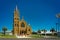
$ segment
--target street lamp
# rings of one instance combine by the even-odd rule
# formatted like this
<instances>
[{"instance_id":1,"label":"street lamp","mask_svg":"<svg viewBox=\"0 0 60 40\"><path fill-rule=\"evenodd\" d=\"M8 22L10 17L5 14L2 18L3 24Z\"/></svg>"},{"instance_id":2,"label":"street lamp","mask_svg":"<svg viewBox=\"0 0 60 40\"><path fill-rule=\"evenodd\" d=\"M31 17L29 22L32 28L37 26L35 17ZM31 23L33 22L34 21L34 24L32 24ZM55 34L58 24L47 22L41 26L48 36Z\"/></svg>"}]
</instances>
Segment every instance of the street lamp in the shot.
<instances>
[{"instance_id":1,"label":"street lamp","mask_svg":"<svg viewBox=\"0 0 60 40\"><path fill-rule=\"evenodd\" d=\"M55 15L57 16L55 17L60 18L60 13Z\"/></svg>"},{"instance_id":2,"label":"street lamp","mask_svg":"<svg viewBox=\"0 0 60 40\"><path fill-rule=\"evenodd\" d=\"M57 21L56 26L57 27L58 27L58 29L57 35L60 36L60 13L59 13L57 14L56 15L58 23ZM57 28L56 28L56 29L57 29Z\"/></svg>"},{"instance_id":3,"label":"street lamp","mask_svg":"<svg viewBox=\"0 0 60 40\"><path fill-rule=\"evenodd\" d=\"M59 18L60 20L60 13L58 14L56 14L56 16L58 20L57 19L58 23L57 21L56 26L58 26L58 31L59 33L60 22Z\"/></svg>"}]
</instances>

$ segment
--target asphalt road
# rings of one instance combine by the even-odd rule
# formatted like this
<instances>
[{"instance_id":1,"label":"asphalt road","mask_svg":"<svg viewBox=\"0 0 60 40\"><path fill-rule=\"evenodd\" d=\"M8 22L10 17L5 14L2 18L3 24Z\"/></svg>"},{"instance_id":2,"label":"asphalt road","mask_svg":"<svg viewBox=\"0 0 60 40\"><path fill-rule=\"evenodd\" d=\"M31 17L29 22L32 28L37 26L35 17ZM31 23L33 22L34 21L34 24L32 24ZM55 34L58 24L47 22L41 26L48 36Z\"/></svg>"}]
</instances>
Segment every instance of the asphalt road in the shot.
<instances>
[{"instance_id":1,"label":"asphalt road","mask_svg":"<svg viewBox=\"0 0 60 40\"><path fill-rule=\"evenodd\" d=\"M0 40L60 40L60 38L18 38L20 39L14 38L0 38Z\"/></svg>"}]
</instances>

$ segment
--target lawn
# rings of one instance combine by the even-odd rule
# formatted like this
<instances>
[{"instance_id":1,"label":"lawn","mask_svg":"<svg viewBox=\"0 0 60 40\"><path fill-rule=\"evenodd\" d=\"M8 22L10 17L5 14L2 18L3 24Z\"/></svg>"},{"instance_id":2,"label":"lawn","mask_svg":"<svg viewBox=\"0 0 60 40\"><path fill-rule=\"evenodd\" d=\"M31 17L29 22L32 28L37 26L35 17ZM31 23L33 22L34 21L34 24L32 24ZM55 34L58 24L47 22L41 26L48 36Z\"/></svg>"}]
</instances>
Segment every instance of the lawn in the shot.
<instances>
[{"instance_id":1,"label":"lawn","mask_svg":"<svg viewBox=\"0 0 60 40\"><path fill-rule=\"evenodd\" d=\"M37 34L33 34L29 37L36 38L43 38L45 36Z\"/></svg>"},{"instance_id":2,"label":"lawn","mask_svg":"<svg viewBox=\"0 0 60 40\"><path fill-rule=\"evenodd\" d=\"M0 34L0 38L18 38L16 36L12 35L5 34L7 35L4 36L1 32ZM44 38L45 35L33 34L29 37L34 38ZM51 36L49 37L55 38L58 36ZM48 36L47 34L46 36ZM59 36L59 38L60 38L60 37Z\"/></svg>"},{"instance_id":3,"label":"lawn","mask_svg":"<svg viewBox=\"0 0 60 40\"><path fill-rule=\"evenodd\" d=\"M15 38L17 37L13 35L9 35L7 33L4 37L4 35L0 33L0 38Z\"/></svg>"},{"instance_id":4,"label":"lawn","mask_svg":"<svg viewBox=\"0 0 60 40\"><path fill-rule=\"evenodd\" d=\"M16 36L6 34L4 37L4 35L0 33L0 38L16 38ZM29 37L34 38L43 38L43 35L39 36L41 35L35 34L33 34Z\"/></svg>"},{"instance_id":5,"label":"lawn","mask_svg":"<svg viewBox=\"0 0 60 40\"><path fill-rule=\"evenodd\" d=\"M60 37L56 36L48 35L45 36L45 35L33 34L29 37L34 38L46 38L44 37L51 38L60 38Z\"/></svg>"}]
</instances>

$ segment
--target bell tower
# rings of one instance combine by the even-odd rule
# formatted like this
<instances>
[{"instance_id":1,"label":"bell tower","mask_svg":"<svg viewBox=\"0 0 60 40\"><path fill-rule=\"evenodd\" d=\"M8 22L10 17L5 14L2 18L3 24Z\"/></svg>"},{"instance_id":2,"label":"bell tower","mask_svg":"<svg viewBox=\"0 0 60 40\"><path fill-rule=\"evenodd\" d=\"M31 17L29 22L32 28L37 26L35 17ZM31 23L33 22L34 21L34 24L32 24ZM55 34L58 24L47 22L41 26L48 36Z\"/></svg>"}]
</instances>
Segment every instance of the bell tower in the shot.
<instances>
[{"instance_id":1,"label":"bell tower","mask_svg":"<svg viewBox=\"0 0 60 40\"><path fill-rule=\"evenodd\" d=\"M19 29L19 12L16 4L16 7L14 11L14 21L13 19L14 23L13 27L14 26L13 30L14 34L13 32L14 35L18 33L19 32L18 27Z\"/></svg>"}]
</instances>

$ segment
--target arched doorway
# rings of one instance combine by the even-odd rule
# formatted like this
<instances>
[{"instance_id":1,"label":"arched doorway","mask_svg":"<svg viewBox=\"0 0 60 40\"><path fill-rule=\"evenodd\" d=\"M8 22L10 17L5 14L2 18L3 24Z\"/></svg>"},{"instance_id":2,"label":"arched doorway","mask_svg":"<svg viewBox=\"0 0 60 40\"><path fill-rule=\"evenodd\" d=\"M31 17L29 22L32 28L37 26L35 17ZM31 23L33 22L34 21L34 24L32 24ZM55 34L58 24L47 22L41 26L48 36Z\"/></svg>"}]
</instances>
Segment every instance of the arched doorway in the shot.
<instances>
[{"instance_id":1,"label":"arched doorway","mask_svg":"<svg viewBox=\"0 0 60 40\"><path fill-rule=\"evenodd\" d=\"M20 30L20 35L24 35L28 32L23 30L21 32Z\"/></svg>"}]
</instances>

